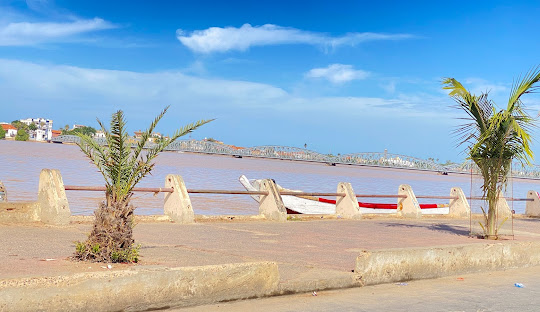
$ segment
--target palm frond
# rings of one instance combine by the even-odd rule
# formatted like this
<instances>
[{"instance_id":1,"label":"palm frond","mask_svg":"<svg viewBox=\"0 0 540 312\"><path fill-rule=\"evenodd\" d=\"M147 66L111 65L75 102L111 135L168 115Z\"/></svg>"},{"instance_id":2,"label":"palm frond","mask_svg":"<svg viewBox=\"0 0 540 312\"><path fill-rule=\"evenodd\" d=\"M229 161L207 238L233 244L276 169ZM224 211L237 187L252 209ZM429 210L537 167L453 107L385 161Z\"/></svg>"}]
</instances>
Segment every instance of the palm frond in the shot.
<instances>
[{"instance_id":1,"label":"palm frond","mask_svg":"<svg viewBox=\"0 0 540 312\"><path fill-rule=\"evenodd\" d=\"M177 130L170 138L163 141L159 143L154 147L148 150L148 151L143 162L140 166L140 168L144 168L144 171L150 172L154 166L151 163L156 156L166 148L175 141L179 138L195 130L201 126L216 119L211 119L209 120L200 120L194 123L191 123ZM142 175L138 174L131 176L130 181L131 185L136 185L146 174Z\"/></svg>"},{"instance_id":2,"label":"palm frond","mask_svg":"<svg viewBox=\"0 0 540 312\"><path fill-rule=\"evenodd\" d=\"M469 119L474 122L463 125L459 130L460 136L460 145L467 142L472 139L480 137L488 128L488 122L493 110L493 102L488 99L488 94L484 93L479 96L476 96L470 93L460 82L453 78L445 78L443 81L443 89L452 91L448 94L457 102L457 107L463 110L469 115Z\"/></svg>"},{"instance_id":3,"label":"palm frond","mask_svg":"<svg viewBox=\"0 0 540 312\"><path fill-rule=\"evenodd\" d=\"M171 138L158 143L153 147L145 150L147 141L152 135L157 125L169 108L168 105L152 122L147 129L143 132L139 141L132 152L131 148L131 144L126 128L126 124L124 113L120 110L112 114L109 129L98 119L96 120L105 134L106 146L101 146L89 136L81 134L78 136L81 138L79 146L82 151L95 165L103 176L107 187L107 195L109 201L109 195L112 201L127 201L131 196L132 189L146 176L151 173L155 165L153 161L157 156L161 152L169 145L177 139L182 136L213 120L200 120L195 123L189 124L177 130Z\"/></svg>"},{"instance_id":4,"label":"palm frond","mask_svg":"<svg viewBox=\"0 0 540 312\"><path fill-rule=\"evenodd\" d=\"M540 80L540 66L536 66L538 67L533 68L526 73L523 79L518 82L514 82L511 92L510 97L508 102L507 111L512 112L516 109L520 115L522 108L522 103L520 99L523 94L531 93L536 92L540 86L536 85Z\"/></svg>"},{"instance_id":5,"label":"palm frond","mask_svg":"<svg viewBox=\"0 0 540 312\"><path fill-rule=\"evenodd\" d=\"M108 187L110 186L109 178L106 164L108 160L108 154L105 149L89 136L85 134L78 133L80 140L77 144L84 154L95 164L99 171L103 176Z\"/></svg>"}]
</instances>

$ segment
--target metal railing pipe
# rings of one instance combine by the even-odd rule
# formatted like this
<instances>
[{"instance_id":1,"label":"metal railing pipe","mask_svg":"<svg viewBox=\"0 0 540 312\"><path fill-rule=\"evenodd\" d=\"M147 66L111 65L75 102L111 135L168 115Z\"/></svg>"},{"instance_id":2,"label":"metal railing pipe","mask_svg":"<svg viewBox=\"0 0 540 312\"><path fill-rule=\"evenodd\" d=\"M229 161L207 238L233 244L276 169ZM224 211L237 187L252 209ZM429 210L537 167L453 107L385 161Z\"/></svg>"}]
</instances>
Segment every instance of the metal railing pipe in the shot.
<instances>
[{"instance_id":1,"label":"metal railing pipe","mask_svg":"<svg viewBox=\"0 0 540 312\"><path fill-rule=\"evenodd\" d=\"M280 195L284 195L301 196L334 196L345 197L346 195L347 194L341 193L328 193L308 192L301 192L283 191L279 191Z\"/></svg>"},{"instance_id":2,"label":"metal railing pipe","mask_svg":"<svg viewBox=\"0 0 540 312\"><path fill-rule=\"evenodd\" d=\"M359 197L366 198L407 198L407 195L399 195L393 194L389 195L363 194L356 194L356 197L359 198Z\"/></svg>"},{"instance_id":3,"label":"metal railing pipe","mask_svg":"<svg viewBox=\"0 0 540 312\"><path fill-rule=\"evenodd\" d=\"M65 190L80 191L106 191L106 187L102 186L80 186L66 185L64 186ZM136 188L133 188L132 191L135 192L150 192L154 193L161 192L166 192L170 193L174 192L174 188L155 188L140 187Z\"/></svg>"},{"instance_id":4,"label":"metal railing pipe","mask_svg":"<svg viewBox=\"0 0 540 312\"><path fill-rule=\"evenodd\" d=\"M534 201L534 199L530 198L503 198L507 201ZM485 198L481 197L467 197L467 199L472 200L485 200Z\"/></svg>"},{"instance_id":5,"label":"metal railing pipe","mask_svg":"<svg viewBox=\"0 0 540 312\"><path fill-rule=\"evenodd\" d=\"M234 191L226 190L215 190L195 189L187 189L188 194L189 193L198 194L221 194L242 195L266 195L270 194L266 191L248 191L232 190Z\"/></svg>"},{"instance_id":6,"label":"metal railing pipe","mask_svg":"<svg viewBox=\"0 0 540 312\"><path fill-rule=\"evenodd\" d=\"M434 199L452 199L456 200L459 198L456 196L437 196L423 195L419 195L421 196L416 196L416 198Z\"/></svg>"}]
</instances>

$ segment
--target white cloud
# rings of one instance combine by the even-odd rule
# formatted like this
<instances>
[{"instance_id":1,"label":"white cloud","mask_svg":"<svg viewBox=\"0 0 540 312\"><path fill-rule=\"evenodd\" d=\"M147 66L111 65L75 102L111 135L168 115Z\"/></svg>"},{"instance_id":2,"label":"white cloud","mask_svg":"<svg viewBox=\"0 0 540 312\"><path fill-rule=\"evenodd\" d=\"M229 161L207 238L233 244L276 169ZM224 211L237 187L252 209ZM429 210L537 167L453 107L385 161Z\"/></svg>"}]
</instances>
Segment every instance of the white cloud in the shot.
<instances>
[{"instance_id":1,"label":"white cloud","mask_svg":"<svg viewBox=\"0 0 540 312\"><path fill-rule=\"evenodd\" d=\"M397 117L444 117L443 121L449 119L447 113L442 111L439 105L424 106L428 97L424 95L413 97L399 96L395 98L353 97L340 96L328 97L310 97L294 95L278 87L267 84L242 81L194 77L181 72L165 72L147 73L74 67L70 66L44 65L20 61L0 59L0 91L3 103L8 103L2 112L13 119L28 115L65 115L67 111L74 120L86 119L92 121L95 116L102 117L117 109L122 109L132 116L146 117L154 114L156 110L170 104L187 118L211 117L221 114L240 116L247 114L254 114L261 117L273 113L285 116L309 113L336 118L346 112L350 116L376 116L382 120ZM435 100L431 98L428 103L433 104Z\"/></svg>"},{"instance_id":2,"label":"white cloud","mask_svg":"<svg viewBox=\"0 0 540 312\"><path fill-rule=\"evenodd\" d=\"M47 0L26 0L26 4L28 8L34 11L39 12L43 12L47 13L51 12L51 3Z\"/></svg>"},{"instance_id":3,"label":"white cloud","mask_svg":"<svg viewBox=\"0 0 540 312\"><path fill-rule=\"evenodd\" d=\"M511 90L506 86L499 83L493 83L481 78L467 78L464 82L465 88L469 89L471 93L480 95L478 94L489 92L492 97L501 93L507 93Z\"/></svg>"},{"instance_id":4,"label":"white cloud","mask_svg":"<svg viewBox=\"0 0 540 312\"><path fill-rule=\"evenodd\" d=\"M396 89L396 85L395 81L389 81L385 83L380 85L380 87L388 93L395 93Z\"/></svg>"},{"instance_id":5,"label":"white cloud","mask_svg":"<svg viewBox=\"0 0 540 312\"><path fill-rule=\"evenodd\" d=\"M115 25L100 18L92 19L80 19L70 22L59 23L57 22L43 22L39 23L25 22L10 22L0 26L0 46L18 46L33 45L45 42L51 42L60 41L79 34L108 29L117 27Z\"/></svg>"},{"instance_id":6,"label":"white cloud","mask_svg":"<svg viewBox=\"0 0 540 312\"><path fill-rule=\"evenodd\" d=\"M311 78L323 78L333 83L338 84L346 82L353 80L357 80L364 79L369 76L369 72L361 70L355 70L352 65L336 64L332 64L327 67L323 68L315 68L306 73L306 77Z\"/></svg>"},{"instance_id":7,"label":"white cloud","mask_svg":"<svg viewBox=\"0 0 540 312\"><path fill-rule=\"evenodd\" d=\"M194 52L204 53L223 52L233 50L244 51L253 46L275 45L282 44L305 44L329 47L335 47L345 45L349 45L353 46L367 41L384 40L400 40L414 37L408 34L398 34L362 33L351 33L338 37L333 37L323 33L311 32L298 29L269 24L258 26L252 26L249 24L244 24L240 28L232 27L213 27L203 30L196 30L189 33L181 29L177 29L177 39Z\"/></svg>"}]
</instances>

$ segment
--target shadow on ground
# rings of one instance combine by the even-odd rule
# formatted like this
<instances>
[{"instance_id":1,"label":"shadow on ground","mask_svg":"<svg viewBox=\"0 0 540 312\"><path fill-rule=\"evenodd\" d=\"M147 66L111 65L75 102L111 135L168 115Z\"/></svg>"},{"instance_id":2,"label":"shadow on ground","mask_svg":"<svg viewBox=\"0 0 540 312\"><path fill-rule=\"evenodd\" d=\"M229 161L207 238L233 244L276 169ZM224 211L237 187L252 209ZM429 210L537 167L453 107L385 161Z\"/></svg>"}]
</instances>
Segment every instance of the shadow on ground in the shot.
<instances>
[{"instance_id":1,"label":"shadow on ground","mask_svg":"<svg viewBox=\"0 0 540 312\"><path fill-rule=\"evenodd\" d=\"M528 222L534 222L532 223L540 222L540 218L538 217L531 217L527 218L519 219L514 219L514 221L519 222L523 221Z\"/></svg>"},{"instance_id":2,"label":"shadow on ground","mask_svg":"<svg viewBox=\"0 0 540 312\"><path fill-rule=\"evenodd\" d=\"M434 231L440 232L449 233L462 236L469 236L470 232L469 230L464 228L460 226L454 226L441 223L427 225L417 224L395 223L386 223L385 226L388 227L394 227L417 228L425 228Z\"/></svg>"}]
</instances>

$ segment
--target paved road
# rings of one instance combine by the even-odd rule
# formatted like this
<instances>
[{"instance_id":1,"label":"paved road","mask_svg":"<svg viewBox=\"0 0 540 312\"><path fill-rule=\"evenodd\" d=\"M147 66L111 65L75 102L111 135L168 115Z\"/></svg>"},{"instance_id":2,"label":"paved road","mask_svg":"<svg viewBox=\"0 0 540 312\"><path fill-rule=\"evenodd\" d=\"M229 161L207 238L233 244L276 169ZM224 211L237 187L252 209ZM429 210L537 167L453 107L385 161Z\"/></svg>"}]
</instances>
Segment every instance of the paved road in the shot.
<instances>
[{"instance_id":1,"label":"paved road","mask_svg":"<svg viewBox=\"0 0 540 312\"><path fill-rule=\"evenodd\" d=\"M413 281L402 286L395 284L390 284L351 289L320 292L315 297L311 294L303 294L242 301L206 306L175 310L185 312L219 311L223 312L234 311L371 311L470 311L478 312L497 311L540 311L540 267L534 267L506 271L448 277L434 280ZM518 288L513 285L517 282L524 284L525 288Z\"/></svg>"}]
</instances>

